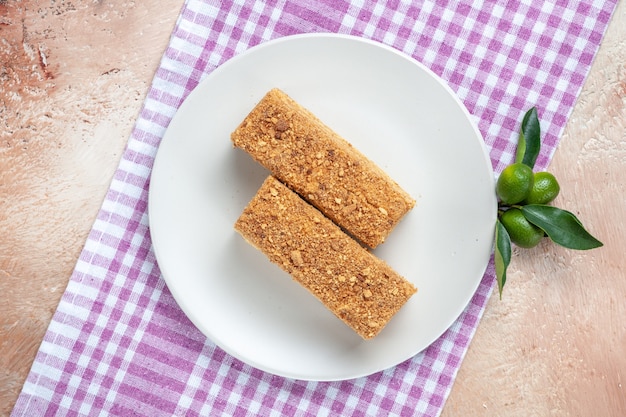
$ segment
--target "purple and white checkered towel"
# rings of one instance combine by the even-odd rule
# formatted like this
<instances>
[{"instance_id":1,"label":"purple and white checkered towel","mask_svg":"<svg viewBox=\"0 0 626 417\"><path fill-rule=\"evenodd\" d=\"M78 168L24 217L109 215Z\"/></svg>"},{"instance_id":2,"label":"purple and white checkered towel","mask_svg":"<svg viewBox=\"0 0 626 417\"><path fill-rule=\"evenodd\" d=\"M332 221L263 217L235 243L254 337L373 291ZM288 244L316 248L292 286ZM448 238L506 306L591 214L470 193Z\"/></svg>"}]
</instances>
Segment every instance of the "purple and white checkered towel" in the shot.
<instances>
[{"instance_id":1,"label":"purple and white checkered towel","mask_svg":"<svg viewBox=\"0 0 626 417\"><path fill-rule=\"evenodd\" d=\"M54 416L137 415L145 416L250 415L439 415L495 282L491 264L470 304L448 331L425 351L397 366L364 378L334 382L310 382L287 379L265 373L231 357L200 333L181 311L162 280L151 246L146 211L150 170L162 136L180 104L201 79L226 60L252 46L274 38L305 32L335 32L370 38L396 48L424 63L448 83L473 115L483 135L496 173L512 161L521 118L528 108L538 106L544 141L537 168L548 165L618 0L481 0L367 2L360 0L304 0L238 1L186 0L114 179L13 411L13 416Z\"/></svg>"}]
</instances>

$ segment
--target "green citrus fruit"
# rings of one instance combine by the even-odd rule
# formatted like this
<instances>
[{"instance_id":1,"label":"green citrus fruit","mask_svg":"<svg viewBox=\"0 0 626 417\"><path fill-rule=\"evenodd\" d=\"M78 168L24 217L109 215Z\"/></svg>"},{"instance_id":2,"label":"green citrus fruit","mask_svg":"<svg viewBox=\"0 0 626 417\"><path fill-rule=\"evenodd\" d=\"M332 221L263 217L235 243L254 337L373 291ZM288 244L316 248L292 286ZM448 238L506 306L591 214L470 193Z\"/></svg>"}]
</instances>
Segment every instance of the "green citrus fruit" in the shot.
<instances>
[{"instance_id":1,"label":"green citrus fruit","mask_svg":"<svg viewBox=\"0 0 626 417\"><path fill-rule=\"evenodd\" d=\"M541 241L544 236L543 230L529 222L524 216L521 210L516 208L511 208L503 213L500 217L501 222L509 234L511 241L521 248L531 248L537 245Z\"/></svg>"},{"instance_id":2,"label":"green citrus fruit","mask_svg":"<svg viewBox=\"0 0 626 417\"><path fill-rule=\"evenodd\" d=\"M559 183L551 173L547 172L538 172L534 174L534 182L529 194L525 200L525 204L547 204L555 199L559 193L560 189Z\"/></svg>"},{"instance_id":3,"label":"green citrus fruit","mask_svg":"<svg viewBox=\"0 0 626 417\"><path fill-rule=\"evenodd\" d=\"M515 163L508 166L503 170L498 179L496 185L496 194L502 203L510 205L519 203L527 198L533 185L534 176L531 168L523 163Z\"/></svg>"}]
</instances>

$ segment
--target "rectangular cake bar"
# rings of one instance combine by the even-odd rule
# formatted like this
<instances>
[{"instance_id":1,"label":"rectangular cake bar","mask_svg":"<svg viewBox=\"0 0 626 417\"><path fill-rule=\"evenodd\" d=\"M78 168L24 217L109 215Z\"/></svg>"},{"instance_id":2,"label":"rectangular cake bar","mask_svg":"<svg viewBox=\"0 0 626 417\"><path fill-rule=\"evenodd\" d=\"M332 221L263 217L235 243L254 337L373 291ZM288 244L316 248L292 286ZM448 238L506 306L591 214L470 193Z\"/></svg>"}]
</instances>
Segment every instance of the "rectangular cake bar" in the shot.
<instances>
[{"instance_id":1,"label":"rectangular cake bar","mask_svg":"<svg viewBox=\"0 0 626 417\"><path fill-rule=\"evenodd\" d=\"M265 181L236 222L235 229L251 244L263 252L270 260L288 273L315 296L331 311L364 339L370 339L377 335L416 291L415 287L383 261L369 252L313 207L271 175Z\"/></svg>"},{"instance_id":2,"label":"rectangular cake bar","mask_svg":"<svg viewBox=\"0 0 626 417\"><path fill-rule=\"evenodd\" d=\"M351 235L372 249L383 242L404 215L414 207L416 201L380 168L322 122L312 113L300 105L279 89L271 89L241 123L231 135L234 145L246 151L257 161Z\"/></svg>"}]
</instances>

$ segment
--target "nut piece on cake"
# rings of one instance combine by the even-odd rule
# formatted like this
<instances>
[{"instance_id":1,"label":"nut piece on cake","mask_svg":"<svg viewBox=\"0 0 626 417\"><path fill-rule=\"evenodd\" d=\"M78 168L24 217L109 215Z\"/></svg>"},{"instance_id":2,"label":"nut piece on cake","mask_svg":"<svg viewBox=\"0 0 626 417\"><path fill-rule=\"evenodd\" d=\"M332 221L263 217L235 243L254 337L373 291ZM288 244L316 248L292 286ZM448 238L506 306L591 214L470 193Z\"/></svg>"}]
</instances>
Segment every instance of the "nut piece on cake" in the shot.
<instances>
[{"instance_id":1,"label":"nut piece on cake","mask_svg":"<svg viewBox=\"0 0 626 417\"><path fill-rule=\"evenodd\" d=\"M337 224L362 243L372 248L382 243L406 213L414 207L416 201L381 169L344 139L319 120L316 116L278 89L271 89L230 136L234 145L246 151L257 161Z\"/></svg>"},{"instance_id":2,"label":"nut piece on cake","mask_svg":"<svg viewBox=\"0 0 626 417\"><path fill-rule=\"evenodd\" d=\"M265 181L236 222L235 229L252 245L259 249L274 263L287 272L325 305L331 311L364 339L370 339L377 335L417 290L411 283L397 273L386 263L369 252L313 207L271 175Z\"/></svg>"}]
</instances>

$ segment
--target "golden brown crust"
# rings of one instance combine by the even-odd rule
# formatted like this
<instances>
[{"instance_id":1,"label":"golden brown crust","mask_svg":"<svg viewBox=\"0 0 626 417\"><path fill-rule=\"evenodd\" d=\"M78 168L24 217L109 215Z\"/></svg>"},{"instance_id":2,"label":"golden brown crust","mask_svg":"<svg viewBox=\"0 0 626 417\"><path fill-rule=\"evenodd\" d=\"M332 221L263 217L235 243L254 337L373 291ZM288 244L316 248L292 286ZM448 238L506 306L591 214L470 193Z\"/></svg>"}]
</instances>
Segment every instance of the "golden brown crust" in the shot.
<instances>
[{"instance_id":1,"label":"golden brown crust","mask_svg":"<svg viewBox=\"0 0 626 417\"><path fill-rule=\"evenodd\" d=\"M396 183L381 169L323 123L317 117L297 103L279 89L272 89L256 106L231 135L234 145L246 151L279 179L316 207L332 220L366 245L373 248L382 243L405 214L414 207L416 201Z\"/></svg>"},{"instance_id":2,"label":"golden brown crust","mask_svg":"<svg viewBox=\"0 0 626 417\"><path fill-rule=\"evenodd\" d=\"M384 262L370 253L312 206L308 204L274 177L269 176L236 222L235 228L247 241L260 250L274 263L287 272L314 295L331 311L365 339L375 337L416 291L415 287Z\"/></svg>"}]
</instances>

